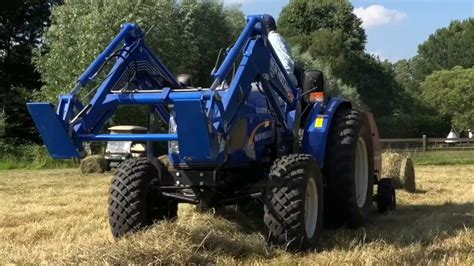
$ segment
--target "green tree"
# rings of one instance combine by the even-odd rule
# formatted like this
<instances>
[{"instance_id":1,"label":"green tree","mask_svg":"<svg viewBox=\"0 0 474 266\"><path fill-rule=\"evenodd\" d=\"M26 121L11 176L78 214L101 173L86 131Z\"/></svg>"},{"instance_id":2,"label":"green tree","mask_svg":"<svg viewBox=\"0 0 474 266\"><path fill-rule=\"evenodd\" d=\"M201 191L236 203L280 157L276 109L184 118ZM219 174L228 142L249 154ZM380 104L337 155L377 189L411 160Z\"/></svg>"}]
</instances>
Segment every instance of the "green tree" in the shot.
<instances>
[{"instance_id":1,"label":"green tree","mask_svg":"<svg viewBox=\"0 0 474 266\"><path fill-rule=\"evenodd\" d=\"M323 62L330 67L331 71L336 77L340 78L345 82L357 87L353 79L354 74L348 68L348 62L355 62L359 63L364 55L364 49L366 40L366 36L361 24L361 20L352 13L353 7L347 0L326 0L322 1L318 0L292 0L282 11L279 20L279 25L281 33L288 37L293 46L299 47L302 52L308 52L313 58Z\"/></svg>"},{"instance_id":2,"label":"green tree","mask_svg":"<svg viewBox=\"0 0 474 266\"><path fill-rule=\"evenodd\" d=\"M416 95L418 92L418 84L416 80L414 79L413 70L413 60L411 59L403 59L393 64L393 69L395 76L396 81L401 85L405 92L411 95Z\"/></svg>"},{"instance_id":3,"label":"green tree","mask_svg":"<svg viewBox=\"0 0 474 266\"><path fill-rule=\"evenodd\" d=\"M244 25L243 13L234 6L226 10L220 1L208 1L182 0L178 14L181 22L181 27L179 39L182 43L182 48L183 54L179 61L178 72L188 73L196 77L198 82L203 86L209 86L211 82L211 78L210 73L216 61L218 53L221 48L226 48L235 42Z\"/></svg>"},{"instance_id":4,"label":"green tree","mask_svg":"<svg viewBox=\"0 0 474 266\"><path fill-rule=\"evenodd\" d=\"M348 1L344 0L291 0L289 4L283 8L279 18L279 24L281 32L288 37L303 36L308 36L314 40L314 33L321 30L326 30L322 36L326 36L331 32L341 35L344 48L346 52L362 52L365 46L366 38L365 32L361 26L362 22L352 13L353 7Z\"/></svg>"},{"instance_id":5,"label":"green tree","mask_svg":"<svg viewBox=\"0 0 474 266\"><path fill-rule=\"evenodd\" d=\"M421 113L403 113L382 117L376 117L377 125L379 129L379 133L382 138L419 138L423 135L427 135L429 137L434 137L445 138L450 129L449 123L439 116L433 111L429 112Z\"/></svg>"},{"instance_id":6,"label":"green tree","mask_svg":"<svg viewBox=\"0 0 474 266\"><path fill-rule=\"evenodd\" d=\"M474 36L474 18L462 21L452 21L449 27L439 29L428 38L424 43L419 46L418 55L413 58L406 60L401 60L393 65L393 69L397 83L404 89L400 99L401 109L397 116L385 118L381 121L382 126L391 125L381 132L391 137L397 131L391 131L390 128L400 128L404 125L410 125L411 131L410 135L415 135L414 132L418 132L417 137L423 133L433 136L444 137L449 128L449 123L454 123L453 115L444 112L440 112L440 107L426 100L429 95L434 95L433 89L429 88L428 92L424 92L427 85L422 88L421 84L426 78L431 77L427 84L433 84L433 79L430 75L436 71L441 70L449 70L457 65L467 68L472 68L474 61L472 56L474 53L474 47L472 43ZM466 120L462 117L470 114L456 115L457 119ZM465 124L465 122L457 122L456 125Z\"/></svg>"},{"instance_id":7,"label":"green tree","mask_svg":"<svg viewBox=\"0 0 474 266\"><path fill-rule=\"evenodd\" d=\"M334 73L342 79L346 83L357 88L362 100L376 116L380 117L394 114L400 111L401 89L399 85L396 81L392 69L388 66L388 62L382 62L377 58L372 55L364 54L357 57L352 57L342 62L333 68Z\"/></svg>"},{"instance_id":8,"label":"green tree","mask_svg":"<svg viewBox=\"0 0 474 266\"><path fill-rule=\"evenodd\" d=\"M442 115L450 120L455 127L459 129L469 129L474 127L474 68L464 69L461 67L455 67L451 70L443 70L434 72L426 78L424 82L421 83L422 97L426 104L430 106Z\"/></svg>"},{"instance_id":9,"label":"green tree","mask_svg":"<svg viewBox=\"0 0 474 266\"><path fill-rule=\"evenodd\" d=\"M470 68L474 66L474 61L473 57L474 51L474 45L472 41L474 38L474 18L462 21L452 21L449 27L439 29L428 38L424 43L419 46L418 55L410 59L403 59L397 62L393 66L397 82L402 86L406 93L410 95L415 100L420 100L421 95L420 84L424 79L434 71L446 69L451 69L456 66L461 66L465 68Z\"/></svg>"},{"instance_id":10,"label":"green tree","mask_svg":"<svg viewBox=\"0 0 474 266\"><path fill-rule=\"evenodd\" d=\"M461 66L465 68L469 68L474 67L474 18L470 18L463 21L452 21L449 27L439 29L433 34L422 44L418 47L418 54L415 58L413 74L415 75L415 79L421 82L425 77L438 70L451 69L456 66Z\"/></svg>"},{"instance_id":11,"label":"green tree","mask_svg":"<svg viewBox=\"0 0 474 266\"><path fill-rule=\"evenodd\" d=\"M38 140L37 134L34 130L33 124L26 108L26 103L30 98L31 92L41 87L40 74L35 69L31 61L33 49L41 44L43 31L45 27L49 25L49 20L50 10L53 4L60 2L59 0L11 0L13 1L3 1L0 9L0 109L6 115L3 119L4 127L4 137L10 142L21 142Z\"/></svg>"},{"instance_id":12,"label":"green tree","mask_svg":"<svg viewBox=\"0 0 474 266\"><path fill-rule=\"evenodd\" d=\"M279 21L280 31L288 37L293 46L303 53L307 53L316 60L322 63L336 80L345 85L347 91L356 90L361 106L365 106L377 116L390 115L401 105L397 102L399 89L395 80L393 70L383 65L380 60L364 52L366 39L361 20L352 13L353 7L348 0L292 0L282 11Z\"/></svg>"},{"instance_id":13,"label":"green tree","mask_svg":"<svg viewBox=\"0 0 474 266\"><path fill-rule=\"evenodd\" d=\"M324 74L325 86L325 90L329 96L334 97L343 97L343 98L351 101L354 107L361 109L367 109L367 105L366 107L361 100L356 88L348 85L344 83L341 79L334 76L328 64L325 63L321 60L314 59L308 52L300 53L297 48L295 51L296 62L300 65L305 69L316 69L322 71Z\"/></svg>"},{"instance_id":14,"label":"green tree","mask_svg":"<svg viewBox=\"0 0 474 266\"><path fill-rule=\"evenodd\" d=\"M208 86L210 80L209 76L219 49L228 46L235 41L228 37L237 35L236 31L241 31L235 25L235 21L244 21L242 13L234 7L226 9L220 1L214 0L165 0L161 1L147 0L135 1L119 0L115 1L99 0L95 1L81 0L65 0L63 5L56 7L52 13L52 24L44 36L44 44L36 53L36 58L35 62L45 84L39 96L44 99L56 100L58 94L68 92L74 85L77 78L106 46L118 32L122 23L129 22L137 22L143 30L148 31L146 42L151 48L174 73L193 73L203 86Z\"/></svg>"},{"instance_id":15,"label":"green tree","mask_svg":"<svg viewBox=\"0 0 474 266\"><path fill-rule=\"evenodd\" d=\"M2 138L5 134L5 122L6 118L7 118L5 113L3 109L1 109L0 112L0 138Z\"/></svg>"}]
</instances>

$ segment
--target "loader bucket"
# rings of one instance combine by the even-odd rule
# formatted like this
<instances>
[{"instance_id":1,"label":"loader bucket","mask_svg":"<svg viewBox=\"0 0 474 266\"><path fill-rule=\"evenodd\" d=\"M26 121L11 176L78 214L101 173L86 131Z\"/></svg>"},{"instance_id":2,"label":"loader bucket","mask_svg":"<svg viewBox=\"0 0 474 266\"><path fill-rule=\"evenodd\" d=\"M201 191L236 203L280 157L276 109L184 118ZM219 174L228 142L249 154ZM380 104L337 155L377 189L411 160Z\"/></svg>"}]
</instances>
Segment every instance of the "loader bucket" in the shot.
<instances>
[{"instance_id":1,"label":"loader bucket","mask_svg":"<svg viewBox=\"0 0 474 266\"><path fill-rule=\"evenodd\" d=\"M53 109L53 105L49 103L28 103L27 106L30 113L43 141L47 148L51 156L55 159L62 159L79 158L81 157L67 131L60 118Z\"/></svg>"}]
</instances>

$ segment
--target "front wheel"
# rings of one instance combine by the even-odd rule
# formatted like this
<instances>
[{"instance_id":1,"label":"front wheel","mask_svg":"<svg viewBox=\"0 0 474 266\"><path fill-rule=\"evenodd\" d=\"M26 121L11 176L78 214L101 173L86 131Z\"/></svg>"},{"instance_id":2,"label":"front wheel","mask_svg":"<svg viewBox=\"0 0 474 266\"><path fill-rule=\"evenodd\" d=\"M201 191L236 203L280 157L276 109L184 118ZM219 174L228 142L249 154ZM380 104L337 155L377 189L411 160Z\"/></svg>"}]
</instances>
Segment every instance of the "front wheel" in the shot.
<instances>
[{"instance_id":1,"label":"front wheel","mask_svg":"<svg viewBox=\"0 0 474 266\"><path fill-rule=\"evenodd\" d=\"M271 244L275 244L289 250L303 250L316 247L323 227L323 189L322 176L318 165L314 158L310 155L302 154L296 154L287 156L275 161L270 171L269 178L264 200L264 222L268 229L268 239Z\"/></svg>"},{"instance_id":2,"label":"front wheel","mask_svg":"<svg viewBox=\"0 0 474 266\"><path fill-rule=\"evenodd\" d=\"M170 199L160 196L159 187L163 185L160 174L163 175L166 171L163 167L159 172L151 162L146 158L140 158L136 159L130 159L120 164L113 178L108 203L109 201L109 221L114 238L119 238L128 233L134 232L152 225L156 221L172 219L177 217L178 204Z\"/></svg>"}]
</instances>

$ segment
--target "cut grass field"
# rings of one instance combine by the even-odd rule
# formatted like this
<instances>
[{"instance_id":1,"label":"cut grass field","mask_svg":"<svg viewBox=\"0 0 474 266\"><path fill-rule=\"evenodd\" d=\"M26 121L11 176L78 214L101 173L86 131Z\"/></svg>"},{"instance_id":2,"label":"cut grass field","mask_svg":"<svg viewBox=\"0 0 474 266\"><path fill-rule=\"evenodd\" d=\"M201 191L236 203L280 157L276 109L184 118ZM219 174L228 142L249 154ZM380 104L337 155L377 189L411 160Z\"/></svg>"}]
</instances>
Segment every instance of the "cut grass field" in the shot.
<instances>
[{"instance_id":1,"label":"cut grass field","mask_svg":"<svg viewBox=\"0 0 474 266\"><path fill-rule=\"evenodd\" d=\"M189 206L180 206L180 217L175 223L163 223L117 242L112 239L107 220L107 200L110 174L103 174L83 176L75 169L0 171L0 264L11 263L113 263L207 263L230 264L240 263L317 264L363 263L392 264L396 263L423 264L440 263L474 265L474 165L458 166L416 166L418 191L414 194L398 191L398 211L383 216L374 212L367 224L358 230L341 229L324 231L321 241L321 252L294 254L268 247L258 229L247 223L247 219L236 214L229 214L232 221L210 214L199 214Z\"/></svg>"}]
</instances>

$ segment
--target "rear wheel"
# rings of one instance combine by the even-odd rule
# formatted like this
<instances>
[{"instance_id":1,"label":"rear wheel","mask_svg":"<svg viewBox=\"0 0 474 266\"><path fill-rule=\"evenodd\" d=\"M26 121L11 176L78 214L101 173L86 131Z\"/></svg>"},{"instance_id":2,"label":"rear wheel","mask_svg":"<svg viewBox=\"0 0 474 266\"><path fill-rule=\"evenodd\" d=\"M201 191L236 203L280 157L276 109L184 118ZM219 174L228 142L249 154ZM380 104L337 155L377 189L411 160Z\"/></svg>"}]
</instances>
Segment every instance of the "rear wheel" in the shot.
<instances>
[{"instance_id":1,"label":"rear wheel","mask_svg":"<svg viewBox=\"0 0 474 266\"><path fill-rule=\"evenodd\" d=\"M303 250L315 247L319 239L323 224L323 189L322 176L318 164L311 155L301 154L294 154L282 158L276 161L272 167L269 177L270 178L265 195L264 206L264 220L269 232L268 237L271 244L279 245L286 249L293 250Z\"/></svg>"},{"instance_id":2,"label":"rear wheel","mask_svg":"<svg viewBox=\"0 0 474 266\"><path fill-rule=\"evenodd\" d=\"M125 161L119 165L113 178L109 198L109 221L114 238L119 238L128 233L133 232L151 225L157 221L176 218L177 214L178 204L172 200L160 196L159 188L162 184L161 177L167 172L163 167L158 171L147 158L139 158Z\"/></svg>"},{"instance_id":3,"label":"rear wheel","mask_svg":"<svg viewBox=\"0 0 474 266\"><path fill-rule=\"evenodd\" d=\"M330 131L328 141L324 172L327 179L326 208L326 217L329 225L336 226L348 225L350 227L359 227L367 217L372 204L374 175L373 152L372 139L369 123L365 115L358 111L354 110L343 109L338 111L335 116Z\"/></svg>"},{"instance_id":4,"label":"rear wheel","mask_svg":"<svg viewBox=\"0 0 474 266\"><path fill-rule=\"evenodd\" d=\"M367 193L369 181L368 182L369 176L369 167L368 158L367 145L363 137L359 137L357 141L355 159L355 190L357 205L359 208L363 208L365 205L367 197Z\"/></svg>"}]
</instances>

